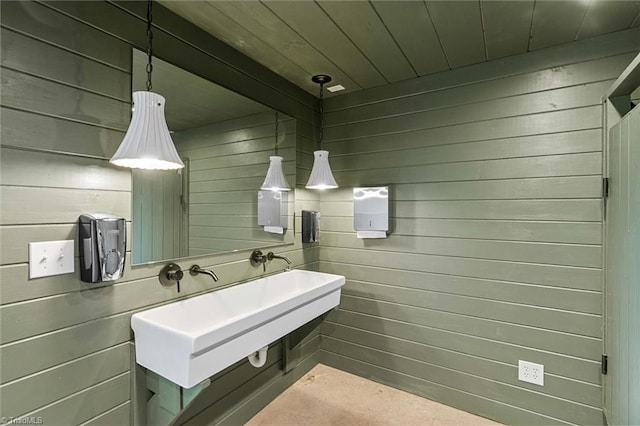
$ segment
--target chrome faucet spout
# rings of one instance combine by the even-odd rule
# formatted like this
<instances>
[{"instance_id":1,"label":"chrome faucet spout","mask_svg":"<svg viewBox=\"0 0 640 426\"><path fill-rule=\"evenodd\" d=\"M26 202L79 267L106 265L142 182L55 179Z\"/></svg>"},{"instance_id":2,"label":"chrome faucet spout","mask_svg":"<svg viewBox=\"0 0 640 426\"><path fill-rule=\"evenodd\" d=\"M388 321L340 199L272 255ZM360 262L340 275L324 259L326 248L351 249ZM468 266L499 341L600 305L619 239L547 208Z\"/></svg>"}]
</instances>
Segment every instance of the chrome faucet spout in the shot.
<instances>
[{"instance_id":1,"label":"chrome faucet spout","mask_svg":"<svg viewBox=\"0 0 640 426\"><path fill-rule=\"evenodd\" d=\"M283 260L289 265L293 264L292 263L290 259L285 256L276 255L272 252L269 252L267 255L267 259L270 261L274 259L279 259Z\"/></svg>"},{"instance_id":2,"label":"chrome faucet spout","mask_svg":"<svg viewBox=\"0 0 640 426\"><path fill-rule=\"evenodd\" d=\"M261 264L265 273L266 271L266 264L274 259L279 259L284 260L287 264L287 270L289 270L289 267L292 263L290 259L284 256L275 255L273 252L270 252L265 255L259 250L254 250L250 257L250 262L253 267L259 267Z\"/></svg>"},{"instance_id":3,"label":"chrome faucet spout","mask_svg":"<svg viewBox=\"0 0 640 426\"><path fill-rule=\"evenodd\" d=\"M218 276L213 271L209 270L202 269L199 265L192 265L189 271L191 276L195 276L199 274L204 274L210 276L216 283L219 279Z\"/></svg>"}]
</instances>

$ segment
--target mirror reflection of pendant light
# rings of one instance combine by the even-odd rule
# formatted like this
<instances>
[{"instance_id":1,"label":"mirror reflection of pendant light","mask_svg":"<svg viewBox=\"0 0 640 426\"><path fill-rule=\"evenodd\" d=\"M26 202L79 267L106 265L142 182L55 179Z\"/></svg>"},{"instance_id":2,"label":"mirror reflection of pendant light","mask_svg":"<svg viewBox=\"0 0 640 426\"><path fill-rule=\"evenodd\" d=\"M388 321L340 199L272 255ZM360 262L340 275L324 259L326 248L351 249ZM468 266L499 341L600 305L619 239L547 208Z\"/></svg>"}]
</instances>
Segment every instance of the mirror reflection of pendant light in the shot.
<instances>
[{"instance_id":1,"label":"mirror reflection of pendant light","mask_svg":"<svg viewBox=\"0 0 640 426\"><path fill-rule=\"evenodd\" d=\"M110 161L114 165L132 168L161 170L178 169L183 168L184 164L178 154L170 135L164 113L165 98L158 94L151 91L152 55L152 0L147 2L147 37L148 41L147 52L148 59L147 70L147 91L138 91L133 93L133 112L130 124L122 142Z\"/></svg>"},{"instance_id":2,"label":"mirror reflection of pendant light","mask_svg":"<svg viewBox=\"0 0 640 426\"><path fill-rule=\"evenodd\" d=\"M264 190L281 191L289 191L290 189L289 185L283 171L282 164L283 157L279 156L278 155L279 114L276 110L275 115L275 155L270 157L270 162L266 177L260 189Z\"/></svg>"},{"instance_id":3,"label":"mirror reflection of pendant light","mask_svg":"<svg viewBox=\"0 0 640 426\"><path fill-rule=\"evenodd\" d=\"M324 75L316 75L312 77L312 81L320 85L320 150L314 151L314 163L312 169L311 174L305 188L314 189L330 189L339 188L333 176L328 160L329 152L323 149L323 86L332 80L330 76Z\"/></svg>"}]
</instances>

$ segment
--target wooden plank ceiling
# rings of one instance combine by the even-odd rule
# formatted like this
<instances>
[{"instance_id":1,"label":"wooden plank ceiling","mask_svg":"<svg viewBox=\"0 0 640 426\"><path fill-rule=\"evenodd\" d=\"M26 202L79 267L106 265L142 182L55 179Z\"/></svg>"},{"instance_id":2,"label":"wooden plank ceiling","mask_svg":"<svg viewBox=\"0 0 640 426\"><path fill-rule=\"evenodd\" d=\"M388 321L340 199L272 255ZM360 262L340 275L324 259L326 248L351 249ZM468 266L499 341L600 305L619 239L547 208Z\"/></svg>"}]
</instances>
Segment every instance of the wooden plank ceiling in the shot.
<instances>
[{"instance_id":1,"label":"wooden plank ceiling","mask_svg":"<svg viewBox=\"0 0 640 426\"><path fill-rule=\"evenodd\" d=\"M177 131L209 125L217 122L264 112L272 110L263 105L159 59L153 58L153 91L161 94L166 100L165 108L167 124L171 131ZM134 48L133 53L133 91L146 90L147 72L146 74L147 54Z\"/></svg>"},{"instance_id":2,"label":"wooden plank ceiling","mask_svg":"<svg viewBox=\"0 0 640 426\"><path fill-rule=\"evenodd\" d=\"M335 84L341 84L347 89L339 94L360 90L508 56L640 26L640 1L585 0L527 1L377 1L227 1L221 0L191 1L159 0L163 5L299 86L313 94L318 95L318 86L309 80L312 75L322 73L332 75Z\"/></svg>"}]
</instances>

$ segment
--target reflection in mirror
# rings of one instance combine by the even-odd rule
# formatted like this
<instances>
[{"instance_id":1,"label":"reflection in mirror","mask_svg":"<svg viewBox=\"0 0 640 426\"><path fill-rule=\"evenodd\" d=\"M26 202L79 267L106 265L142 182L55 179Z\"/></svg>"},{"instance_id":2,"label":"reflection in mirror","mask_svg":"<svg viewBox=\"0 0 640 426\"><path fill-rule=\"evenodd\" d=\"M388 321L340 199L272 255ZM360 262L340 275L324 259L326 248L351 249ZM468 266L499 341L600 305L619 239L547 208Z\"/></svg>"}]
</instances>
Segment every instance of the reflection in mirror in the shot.
<instances>
[{"instance_id":1,"label":"reflection in mirror","mask_svg":"<svg viewBox=\"0 0 640 426\"><path fill-rule=\"evenodd\" d=\"M276 111L154 57L153 64L153 90L166 98L166 119L176 147L186 167L178 171L133 170L133 190L132 263L136 264L208 254L269 247L293 243L293 196L289 197L287 229L283 234L267 233L258 225L257 212L258 192L269 166L269 156L273 155L276 142L275 127ZM296 147L295 121L280 112L277 140L279 155L284 157L283 168L289 182L295 182ZM146 53L133 50L133 90L146 90Z\"/></svg>"}]
</instances>

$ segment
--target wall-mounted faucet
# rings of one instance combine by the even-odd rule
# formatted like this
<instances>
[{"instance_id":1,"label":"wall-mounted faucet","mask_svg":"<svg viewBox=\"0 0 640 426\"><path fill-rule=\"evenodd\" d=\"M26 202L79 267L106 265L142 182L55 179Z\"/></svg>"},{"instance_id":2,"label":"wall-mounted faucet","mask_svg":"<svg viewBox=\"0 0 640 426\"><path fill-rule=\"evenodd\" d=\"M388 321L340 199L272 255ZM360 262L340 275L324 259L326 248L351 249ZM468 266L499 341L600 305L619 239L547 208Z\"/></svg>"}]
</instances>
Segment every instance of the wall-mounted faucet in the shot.
<instances>
[{"instance_id":1,"label":"wall-mounted faucet","mask_svg":"<svg viewBox=\"0 0 640 426\"><path fill-rule=\"evenodd\" d=\"M286 265L291 265L292 263L289 258L288 258L285 256L276 255L272 252L268 252L270 253L267 253L267 260L271 261L271 260L275 259L279 259L283 260L288 264ZM286 267L289 268L289 266Z\"/></svg>"},{"instance_id":2,"label":"wall-mounted faucet","mask_svg":"<svg viewBox=\"0 0 640 426\"><path fill-rule=\"evenodd\" d=\"M272 261L274 259L279 259L284 260L287 264L287 269L289 269L289 265L292 263L288 257L276 255L272 252L270 252L265 255L259 250L254 250L249 258L250 262L253 267L258 267L262 265L264 271L266 272L266 265L268 261Z\"/></svg>"},{"instance_id":3,"label":"wall-mounted faucet","mask_svg":"<svg viewBox=\"0 0 640 426\"><path fill-rule=\"evenodd\" d=\"M178 264L170 263L162 269L159 275L159 280L163 286L168 287L175 285L177 285L177 292L180 293L180 281L184 278L184 273ZM209 275L216 283L219 279L218 276L212 271L203 269L198 265L192 265L189 271L190 275L195 276L199 274Z\"/></svg>"},{"instance_id":4,"label":"wall-mounted faucet","mask_svg":"<svg viewBox=\"0 0 640 426\"><path fill-rule=\"evenodd\" d=\"M202 269L199 265L195 264L194 265L193 264L189 270L191 276L197 276L198 274L202 274L210 276L216 283L219 279L218 276L213 271L209 270Z\"/></svg>"}]
</instances>

